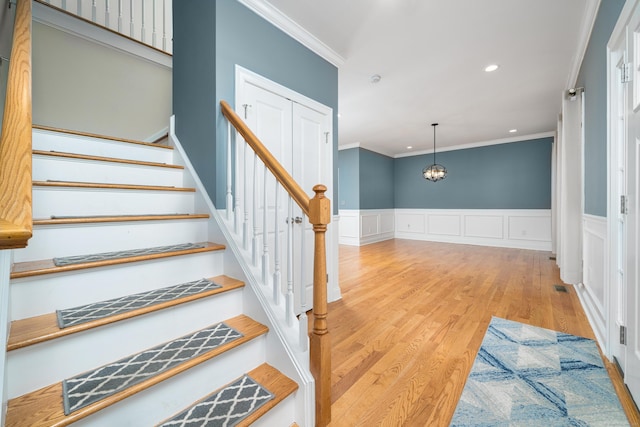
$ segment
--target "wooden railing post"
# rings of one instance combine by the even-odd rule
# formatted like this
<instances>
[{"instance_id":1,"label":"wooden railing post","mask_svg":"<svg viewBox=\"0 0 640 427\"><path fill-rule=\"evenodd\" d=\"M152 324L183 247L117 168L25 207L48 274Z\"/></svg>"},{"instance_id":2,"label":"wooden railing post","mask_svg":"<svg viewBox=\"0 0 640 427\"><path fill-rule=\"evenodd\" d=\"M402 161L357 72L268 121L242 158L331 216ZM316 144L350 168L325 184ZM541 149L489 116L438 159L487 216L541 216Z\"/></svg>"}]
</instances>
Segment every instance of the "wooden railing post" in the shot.
<instances>
[{"instance_id":1,"label":"wooden railing post","mask_svg":"<svg viewBox=\"0 0 640 427\"><path fill-rule=\"evenodd\" d=\"M327 322L327 285L325 235L331 216L330 200L323 195L327 189L325 185L316 185L312 190L316 193L309 203L309 220L313 227L315 235L314 256L313 307L313 328L310 338L310 368L315 380L316 400L316 426L327 426L331 419L331 348Z\"/></svg>"}]
</instances>

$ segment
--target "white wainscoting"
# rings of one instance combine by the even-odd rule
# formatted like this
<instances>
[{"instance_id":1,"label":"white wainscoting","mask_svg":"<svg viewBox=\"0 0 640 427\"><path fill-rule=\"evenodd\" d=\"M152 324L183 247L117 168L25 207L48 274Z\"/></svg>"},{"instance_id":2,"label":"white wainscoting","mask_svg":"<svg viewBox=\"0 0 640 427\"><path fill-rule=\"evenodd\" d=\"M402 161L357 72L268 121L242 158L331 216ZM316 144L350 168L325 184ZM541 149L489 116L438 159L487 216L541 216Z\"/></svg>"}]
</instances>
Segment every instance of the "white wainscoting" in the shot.
<instances>
[{"instance_id":1,"label":"white wainscoting","mask_svg":"<svg viewBox=\"0 0 640 427\"><path fill-rule=\"evenodd\" d=\"M355 246L359 246L377 242L394 238L394 209L381 209L379 210L340 210L339 240L340 244Z\"/></svg>"},{"instance_id":2,"label":"white wainscoting","mask_svg":"<svg viewBox=\"0 0 640 427\"><path fill-rule=\"evenodd\" d=\"M609 292L607 277L608 252L607 231L607 218L584 214L583 219L583 283L576 286L577 293L597 339L603 349L608 348L606 323L607 313L606 309Z\"/></svg>"},{"instance_id":3,"label":"white wainscoting","mask_svg":"<svg viewBox=\"0 0 640 427\"><path fill-rule=\"evenodd\" d=\"M451 209L395 209L395 237L397 238L490 246L505 247L551 251L551 211L543 209L539 210L466 209L457 210Z\"/></svg>"}]
</instances>

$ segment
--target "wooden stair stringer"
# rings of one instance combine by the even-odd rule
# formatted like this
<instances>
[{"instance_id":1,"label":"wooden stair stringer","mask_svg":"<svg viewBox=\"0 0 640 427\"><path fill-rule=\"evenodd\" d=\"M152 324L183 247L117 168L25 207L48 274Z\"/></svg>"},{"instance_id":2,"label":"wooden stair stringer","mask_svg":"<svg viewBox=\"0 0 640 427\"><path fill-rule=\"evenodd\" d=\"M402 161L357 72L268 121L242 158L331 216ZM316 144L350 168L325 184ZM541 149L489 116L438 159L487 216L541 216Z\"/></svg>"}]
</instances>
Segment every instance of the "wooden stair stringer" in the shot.
<instances>
[{"instance_id":1,"label":"wooden stair stringer","mask_svg":"<svg viewBox=\"0 0 640 427\"><path fill-rule=\"evenodd\" d=\"M222 287L154 305L83 323L63 328L58 327L57 316L55 312L29 318L17 320L11 322L9 338L6 351L10 351L91 329L171 307L244 287L244 282L225 276L217 276L209 279Z\"/></svg>"},{"instance_id":2,"label":"wooden stair stringer","mask_svg":"<svg viewBox=\"0 0 640 427\"><path fill-rule=\"evenodd\" d=\"M206 353L185 362L166 371L99 401L73 412L68 416L64 414L63 403L62 382L53 384L22 396L9 400L7 407L6 420L6 427L20 427L24 426L39 427L60 427L69 425L75 422L114 404L150 387L189 369L214 357L239 346L255 338L268 332L268 328L244 315L231 318L223 322L242 333L243 337L218 347Z\"/></svg>"}]
</instances>

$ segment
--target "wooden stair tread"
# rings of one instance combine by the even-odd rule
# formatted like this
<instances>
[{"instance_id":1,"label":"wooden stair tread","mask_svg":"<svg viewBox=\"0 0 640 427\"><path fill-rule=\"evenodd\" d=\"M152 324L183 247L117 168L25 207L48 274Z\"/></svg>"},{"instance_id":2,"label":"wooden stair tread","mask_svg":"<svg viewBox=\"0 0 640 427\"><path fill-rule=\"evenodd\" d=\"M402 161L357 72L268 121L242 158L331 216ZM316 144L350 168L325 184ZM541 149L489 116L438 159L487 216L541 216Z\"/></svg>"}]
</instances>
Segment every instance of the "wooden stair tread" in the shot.
<instances>
[{"instance_id":1,"label":"wooden stair tread","mask_svg":"<svg viewBox=\"0 0 640 427\"><path fill-rule=\"evenodd\" d=\"M9 278L13 279L55 273L98 267L157 259L190 254L215 251L226 249L224 245L210 242L200 242L204 247L200 248L186 249L163 253L135 256L124 258L95 261L83 263L60 266L56 266L52 259L15 263Z\"/></svg>"},{"instance_id":2,"label":"wooden stair tread","mask_svg":"<svg viewBox=\"0 0 640 427\"><path fill-rule=\"evenodd\" d=\"M62 383L57 383L10 400L7 405L6 422L7 427L27 426L38 427L58 427L68 425L167 379L233 348L237 347L267 332L269 328L244 315L231 318L223 322L242 333L243 337L221 346L207 353L194 358L120 392L78 410L67 416L64 415L63 403Z\"/></svg>"},{"instance_id":3,"label":"wooden stair tread","mask_svg":"<svg viewBox=\"0 0 640 427\"><path fill-rule=\"evenodd\" d=\"M13 350L54 339L108 324L127 319L202 298L240 288L244 286L244 282L225 276L218 276L208 279L223 287L169 301L104 318L63 328L58 327L57 316L55 312L29 318L11 321L10 333L6 351Z\"/></svg>"},{"instance_id":4,"label":"wooden stair tread","mask_svg":"<svg viewBox=\"0 0 640 427\"><path fill-rule=\"evenodd\" d=\"M274 395L274 399L267 402L240 422L237 426L248 426L298 389L298 384L273 367L267 364L262 364L248 373L248 375L267 389Z\"/></svg>"},{"instance_id":5,"label":"wooden stair tread","mask_svg":"<svg viewBox=\"0 0 640 427\"><path fill-rule=\"evenodd\" d=\"M33 221L33 226L42 225L80 224L91 223L120 222L137 221L173 220L196 219L206 219L210 218L210 214L167 214L165 215L142 215L102 216L70 217L35 219Z\"/></svg>"},{"instance_id":6,"label":"wooden stair tread","mask_svg":"<svg viewBox=\"0 0 640 427\"><path fill-rule=\"evenodd\" d=\"M56 151L31 150L33 154L36 155L54 157L78 159L95 161L128 164L144 166L159 167L177 169L184 169L185 166L163 163L143 161L101 156L80 154Z\"/></svg>"},{"instance_id":7,"label":"wooden stair tread","mask_svg":"<svg viewBox=\"0 0 640 427\"><path fill-rule=\"evenodd\" d=\"M33 181L33 186L44 187L59 187L82 188L107 189L141 190L162 191L193 192L195 192L195 188L187 187L161 186L124 184L106 183L83 182L69 181L56 181L52 180L50 181Z\"/></svg>"},{"instance_id":8,"label":"wooden stair tread","mask_svg":"<svg viewBox=\"0 0 640 427\"><path fill-rule=\"evenodd\" d=\"M80 131L66 129L34 124L33 127L35 129L59 133L63 133L80 136L84 136L94 138L101 139L118 142L128 143L147 146L162 149L166 149L173 150L173 147L169 146L135 140L104 135Z\"/></svg>"}]
</instances>

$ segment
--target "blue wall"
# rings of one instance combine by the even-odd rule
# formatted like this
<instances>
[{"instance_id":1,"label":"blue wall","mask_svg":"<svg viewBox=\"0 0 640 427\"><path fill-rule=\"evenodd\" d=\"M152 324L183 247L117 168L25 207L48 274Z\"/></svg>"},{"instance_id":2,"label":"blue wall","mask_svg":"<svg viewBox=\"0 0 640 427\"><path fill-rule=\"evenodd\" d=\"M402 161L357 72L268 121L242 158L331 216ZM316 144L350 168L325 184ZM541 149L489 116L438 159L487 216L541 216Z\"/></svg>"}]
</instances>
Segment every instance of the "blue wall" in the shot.
<instances>
[{"instance_id":1,"label":"blue wall","mask_svg":"<svg viewBox=\"0 0 640 427\"><path fill-rule=\"evenodd\" d=\"M576 86L585 88L585 149L584 153L585 161L585 178L585 213L605 217L607 210L607 137L607 50L606 46L624 4L625 0L607 0L601 2L598 13L581 67Z\"/></svg>"},{"instance_id":2,"label":"blue wall","mask_svg":"<svg viewBox=\"0 0 640 427\"><path fill-rule=\"evenodd\" d=\"M353 148L339 151L338 159L339 171L339 209L394 209L394 159L390 157L360 148Z\"/></svg>"},{"instance_id":3,"label":"blue wall","mask_svg":"<svg viewBox=\"0 0 640 427\"><path fill-rule=\"evenodd\" d=\"M466 209L551 209L551 156L553 137L532 140L438 153L436 161L447 168L448 174L444 180L434 183L425 180L422 175L422 169L432 163L433 159L432 155L413 156L395 159L395 208Z\"/></svg>"},{"instance_id":4,"label":"blue wall","mask_svg":"<svg viewBox=\"0 0 640 427\"><path fill-rule=\"evenodd\" d=\"M539 139L437 153L437 161L448 169L447 179L435 183L427 181L422 176L422 169L433 162L433 154L404 157L395 159L360 148L339 151L340 182L340 209L428 208L433 209L551 209L551 157L553 137Z\"/></svg>"},{"instance_id":5,"label":"blue wall","mask_svg":"<svg viewBox=\"0 0 640 427\"><path fill-rule=\"evenodd\" d=\"M219 101L225 99L233 108L235 95L235 65L237 64L332 108L337 115L338 105L338 73L337 68L282 32L235 0L191 0L173 2L174 25L173 88L173 110L176 117L176 132L188 155L217 208L225 208L226 174L226 124L220 112ZM337 120L334 116L333 142L334 146L334 183L337 183ZM337 201L337 185L334 194L328 196ZM338 203L333 203L336 213Z\"/></svg>"},{"instance_id":6,"label":"blue wall","mask_svg":"<svg viewBox=\"0 0 640 427\"><path fill-rule=\"evenodd\" d=\"M359 171L360 157L359 155L361 150L358 148L351 148L353 149L340 150L338 156L339 179L338 183L339 191L339 209L360 209L360 182Z\"/></svg>"},{"instance_id":7,"label":"blue wall","mask_svg":"<svg viewBox=\"0 0 640 427\"><path fill-rule=\"evenodd\" d=\"M215 20L215 3L208 0L192 0L187 2L173 1L173 15L174 29L173 44L174 48L173 61L173 113L176 119L176 132L207 191L213 200L216 188L216 179L215 166L216 162L215 133L216 96L215 89L215 29L212 24Z\"/></svg>"},{"instance_id":8,"label":"blue wall","mask_svg":"<svg viewBox=\"0 0 640 427\"><path fill-rule=\"evenodd\" d=\"M362 149L360 152L360 168L359 172L360 182L360 209L387 209L394 208L394 159L368 150Z\"/></svg>"},{"instance_id":9,"label":"blue wall","mask_svg":"<svg viewBox=\"0 0 640 427\"><path fill-rule=\"evenodd\" d=\"M245 7L235 0L215 0L216 20L216 66L215 70L216 84L216 114L210 118L218 123L216 137L217 141L226 141L226 126L220 113L219 100L226 100L234 108L235 88L235 65L237 64L323 104L333 109L334 183L338 182L337 136L338 88L338 69ZM220 184L215 201L216 207L220 208L226 205L224 198L224 185ZM225 183L226 169L224 163L219 161L217 165L217 182ZM226 144L218 144L217 153L219 159L224 159L226 155ZM334 185L334 194L329 196L337 213L338 188Z\"/></svg>"}]
</instances>

